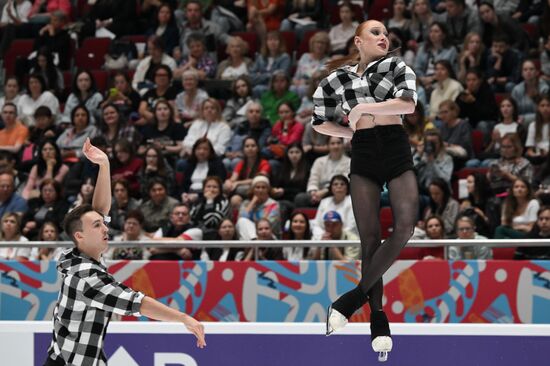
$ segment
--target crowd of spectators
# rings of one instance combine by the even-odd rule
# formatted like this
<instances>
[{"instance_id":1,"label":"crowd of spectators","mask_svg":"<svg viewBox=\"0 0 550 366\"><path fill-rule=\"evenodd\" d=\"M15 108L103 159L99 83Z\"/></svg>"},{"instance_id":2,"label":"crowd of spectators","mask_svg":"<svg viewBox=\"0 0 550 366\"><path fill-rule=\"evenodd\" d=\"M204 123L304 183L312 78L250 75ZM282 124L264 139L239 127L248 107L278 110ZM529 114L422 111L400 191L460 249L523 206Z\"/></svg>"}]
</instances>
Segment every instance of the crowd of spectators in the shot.
<instances>
[{"instance_id":1,"label":"crowd of spectators","mask_svg":"<svg viewBox=\"0 0 550 366\"><path fill-rule=\"evenodd\" d=\"M92 199L97 168L82 157L81 148L87 138L110 155L113 193L111 239L124 241L159 240L160 249L117 248L105 254L112 259L190 259L253 260L253 251L236 246L231 249L164 249L162 240L262 240L357 239L357 232L349 191L349 141L316 133L310 126L313 90L326 74L325 62L356 51L352 39L357 23L374 16L374 1L344 2L313 0L222 1L196 0L90 0L86 1L4 0L0 2L0 56L9 55L10 45L18 39L34 39L33 53L18 57L13 74L5 75L0 100L0 241L66 240L60 224L66 212ZM452 0L391 0L382 20L387 27L391 54L401 57L416 72L419 101L414 113L403 117L422 194L414 239L547 238L550 232L550 0L490 1ZM79 69L71 51L91 38L112 38L101 69L110 75L108 87L100 87L94 69ZM358 259L358 248L260 248L260 259ZM52 249L1 248L0 259L47 259L57 255ZM449 258L492 258L490 247L449 247ZM550 250L543 248L518 248L517 258L550 258ZM442 258L442 249L408 251L413 258ZM347 124L345 115L334 123ZM138 35L143 42L127 41Z\"/></svg>"}]
</instances>

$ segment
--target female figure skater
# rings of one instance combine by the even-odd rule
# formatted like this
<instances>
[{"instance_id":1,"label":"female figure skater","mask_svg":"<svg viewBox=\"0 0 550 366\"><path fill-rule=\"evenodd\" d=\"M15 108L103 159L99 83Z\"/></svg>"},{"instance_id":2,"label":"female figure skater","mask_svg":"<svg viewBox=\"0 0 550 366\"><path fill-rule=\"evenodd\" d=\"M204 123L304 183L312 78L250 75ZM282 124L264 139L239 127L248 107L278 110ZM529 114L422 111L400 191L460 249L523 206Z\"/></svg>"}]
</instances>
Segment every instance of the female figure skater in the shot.
<instances>
[{"instance_id":1,"label":"female figure skater","mask_svg":"<svg viewBox=\"0 0 550 366\"><path fill-rule=\"evenodd\" d=\"M341 296L329 307L327 317L327 335L343 327L355 311L368 301L371 308L371 337L373 350L379 353L379 361L385 361L392 348L392 343L388 320L382 309L383 284L382 276L397 257L412 235L418 211L418 191L407 134L403 128L401 115L413 113L417 99L415 74L402 60L388 55L389 45L387 30L381 22L370 20L360 24L356 30L354 40L358 53L330 62L326 65L332 74L322 80L313 96L314 106L312 125L316 131L324 134L352 139L352 154L350 172L350 190L354 214L360 236L362 251L362 279L357 287ZM388 186L395 224L392 235L381 245L379 217L380 193L384 183ZM332 123L338 104L348 116L349 127Z\"/></svg>"}]
</instances>

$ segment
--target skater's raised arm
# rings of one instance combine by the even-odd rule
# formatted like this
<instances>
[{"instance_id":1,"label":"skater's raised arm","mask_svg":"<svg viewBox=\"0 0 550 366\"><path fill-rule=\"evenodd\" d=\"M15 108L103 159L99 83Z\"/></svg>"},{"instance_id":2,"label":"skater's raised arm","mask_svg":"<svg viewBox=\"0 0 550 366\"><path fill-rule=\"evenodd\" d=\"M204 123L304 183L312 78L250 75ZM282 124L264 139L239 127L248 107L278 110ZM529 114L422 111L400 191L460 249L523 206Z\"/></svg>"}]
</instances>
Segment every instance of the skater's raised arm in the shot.
<instances>
[{"instance_id":1,"label":"skater's raised arm","mask_svg":"<svg viewBox=\"0 0 550 366\"><path fill-rule=\"evenodd\" d=\"M109 159L105 152L92 145L89 138L87 138L82 149L84 155L92 162L99 165L99 171L93 196L92 205L94 209L104 215L108 215L111 207L111 185L110 166Z\"/></svg>"}]
</instances>

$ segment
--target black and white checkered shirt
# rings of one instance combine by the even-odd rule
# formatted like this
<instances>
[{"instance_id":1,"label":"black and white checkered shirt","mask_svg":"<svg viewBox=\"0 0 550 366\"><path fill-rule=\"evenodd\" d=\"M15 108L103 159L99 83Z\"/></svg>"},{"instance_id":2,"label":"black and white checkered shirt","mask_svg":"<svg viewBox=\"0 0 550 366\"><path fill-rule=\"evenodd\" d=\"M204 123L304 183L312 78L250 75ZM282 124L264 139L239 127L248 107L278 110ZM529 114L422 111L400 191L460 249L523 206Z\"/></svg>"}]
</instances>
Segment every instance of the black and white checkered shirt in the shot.
<instances>
[{"instance_id":1,"label":"black and white checkered shirt","mask_svg":"<svg viewBox=\"0 0 550 366\"><path fill-rule=\"evenodd\" d=\"M54 328L53 339L48 352L50 358L62 364L73 365L106 365L106 359L103 349L103 343L107 327L112 314L140 316L140 308L144 294L133 290L116 281L108 272L104 265L80 252L77 247L63 252L58 262L57 269L62 275L62 284L57 304L54 310L53 319Z\"/></svg>"},{"instance_id":2,"label":"black and white checkered shirt","mask_svg":"<svg viewBox=\"0 0 550 366\"><path fill-rule=\"evenodd\" d=\"M334 121L337 107L339 104L346 115L358 104L380 102L395 98L411 98L416 105L417 100L416 85L416 74L402 60L396 57L384 57L368 64L362 75L357 74L358 65L346 65L337 69L321 81L313 96L313 114L311 123L318 126L326 121Z\"/></svg>"}]
</instances>

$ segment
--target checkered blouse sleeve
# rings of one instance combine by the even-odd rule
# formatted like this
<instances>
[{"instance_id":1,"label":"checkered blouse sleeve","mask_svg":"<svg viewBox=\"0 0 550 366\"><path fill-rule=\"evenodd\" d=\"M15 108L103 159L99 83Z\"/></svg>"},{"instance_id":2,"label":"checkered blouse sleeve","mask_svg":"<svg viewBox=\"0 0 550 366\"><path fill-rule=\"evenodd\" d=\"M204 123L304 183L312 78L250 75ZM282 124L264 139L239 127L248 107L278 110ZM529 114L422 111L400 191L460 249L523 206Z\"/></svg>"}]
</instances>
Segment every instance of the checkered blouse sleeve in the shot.
<instances>
[{"instance_id":1,"label":"checkered blouse sleeve","mask_svg":"<svg viewBox=\"0 0 550 366\"><path fill-rule=\"evenodd\" d=\"M311 121L312 125L319 125L327 121L334 121L335 113L337 107L341 100L340 94L344 84L342 78L346 76L336 71L334 71L320 82L313 95L313 113Z\"/></svg>"},{"instance_id":2,"label":"checkered blouse sleeve","mask_svg":"<svg viewBox=\"0 0 550 366\"><path fill-rule=\"evenodd\" d=\"M118 282L110 275L99 271L92 274L88 277L84 279L83 300L88 306L100 309L122 315L132 315L137 317L141 316L140 311L141 303L145 295L141 292L137 292Z\"/></svg>"},{"instance_id":3,"label":"checkered blouse sleeve","mask_svg":"<svg viewBox=\"0 0 550 366\"><path fill-rule=\"evenodd\" d=\"M393 94L395 98L412 99L416 105L418 100L416 89L416 76L412 69L408 66L400 59L395 67L394 72L393 79L395 86Z\"/></svg>"}]
</instances>

